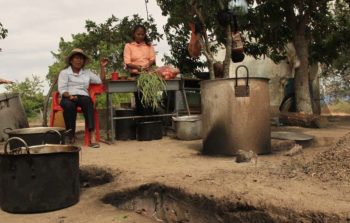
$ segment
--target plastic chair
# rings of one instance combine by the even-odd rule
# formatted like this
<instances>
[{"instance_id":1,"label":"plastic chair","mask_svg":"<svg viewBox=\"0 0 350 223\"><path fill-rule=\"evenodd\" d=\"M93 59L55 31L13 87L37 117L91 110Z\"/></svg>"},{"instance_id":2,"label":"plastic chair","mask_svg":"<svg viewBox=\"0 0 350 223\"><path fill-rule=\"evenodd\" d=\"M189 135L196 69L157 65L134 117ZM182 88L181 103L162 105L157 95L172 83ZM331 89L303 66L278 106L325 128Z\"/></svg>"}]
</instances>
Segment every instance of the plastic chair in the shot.
<instances>
[{"instance_id":1,"label":"plastic chair","mask_svg":"<svg viewBox=\"0 0 350 223\"><path fill-rule=\"evenodd\" d=\"M60 106L59 99L59 92L55 91L52 94L51 114L50 115L50 127L53 127L55 118L55 114L59 111L63 111L62 107ZM105 87L101 84L90 84L89 89L88 89L90 97L91 97L94 104L95 104L96 100L96 95L105 92ZM100 142L100 133L98 115L96 108L94 108L94 115L95 129L95 133L96 141ZM90 133L87 128L86 126L85 128L84 143L85 146L88 146L90 142ZM77 107L77 111L78 113L82 113L82 109L79 107Z\"/></svg>"}]
</instances>

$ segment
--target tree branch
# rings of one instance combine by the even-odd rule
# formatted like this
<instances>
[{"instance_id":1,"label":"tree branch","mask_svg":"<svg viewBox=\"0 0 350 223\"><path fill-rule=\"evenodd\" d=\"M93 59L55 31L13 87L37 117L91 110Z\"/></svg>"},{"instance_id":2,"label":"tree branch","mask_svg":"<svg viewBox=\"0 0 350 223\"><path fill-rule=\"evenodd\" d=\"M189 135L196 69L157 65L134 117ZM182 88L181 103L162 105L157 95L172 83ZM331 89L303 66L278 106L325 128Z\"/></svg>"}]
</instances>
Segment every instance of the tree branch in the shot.
<instances>
[{"instance_id":1,"label":"tree branch","mask_svg":"<svg viewBox=\"0 0 350 223\"><path fill-rule=\"evenodd\" d=\"M296 16L294 12L293 5L293 3L291 1L287 0L282 4L283 9L286 11L286 20L288 25L292 28L293 36L297 35L296 34L297 24Z\"/></svg>"},{"instance_id":2,"label":"tree branch","mask_svg":"<svg viewBox=\"0 0 350 223\"><path fill-rule=\"evenodd\" d=\"M214 58L211 51L210 50L210 45L208 36L206 31L205 20L201 11L197 6L197 5L194 0L191 0L190 2L194 11L201 23L203 29L200 36L200 41L203 48L203 52L206 57L208 62L208 66L210 75L210 79L215 79L214 70L213 63L214 65Z\"/></svg>"},{"instance_id":3,"label":"tree branch","mask_svg":"<svg viewBox=\"0 0 350 223\"><path fill-rule=\"evenodd\" d=\"M224 77L227 78L229 77L230 67L231 61L232 43L232 32L230 24L228 24L225 28L226 36L226 40L225 47L226 51L225 54L225 58L223 62L224 72ZM221 10L225 10L225 6L223 0L218 0L219 5Z\"/></svg>"}]
</instances>

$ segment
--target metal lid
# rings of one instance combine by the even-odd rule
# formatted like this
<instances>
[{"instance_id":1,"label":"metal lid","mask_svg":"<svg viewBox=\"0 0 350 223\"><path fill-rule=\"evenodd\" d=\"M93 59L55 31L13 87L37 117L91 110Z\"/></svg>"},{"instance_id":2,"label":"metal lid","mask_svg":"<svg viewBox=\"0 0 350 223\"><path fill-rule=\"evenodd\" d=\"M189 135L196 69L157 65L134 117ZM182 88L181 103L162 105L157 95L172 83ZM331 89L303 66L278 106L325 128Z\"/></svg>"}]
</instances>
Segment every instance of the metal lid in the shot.
<instances>
[{"instance_id":1,"label":"metal lid","mask_svg":"<svg viewBox=\"0 0 350 223\"><path fill-rule=\"evenodd\" d=\"M13 153L7 149L7 152L5 148L1 149L0 147L0 155L3 156L17 156L30 155L34 155L53 154L51 155L62 153L75 153L80 152L81 148L76 146L70 145L50 144L46 144L42 145L38 145L27 147L20 147L15 149L17 153Z\"/></svg>"}]
</instances>

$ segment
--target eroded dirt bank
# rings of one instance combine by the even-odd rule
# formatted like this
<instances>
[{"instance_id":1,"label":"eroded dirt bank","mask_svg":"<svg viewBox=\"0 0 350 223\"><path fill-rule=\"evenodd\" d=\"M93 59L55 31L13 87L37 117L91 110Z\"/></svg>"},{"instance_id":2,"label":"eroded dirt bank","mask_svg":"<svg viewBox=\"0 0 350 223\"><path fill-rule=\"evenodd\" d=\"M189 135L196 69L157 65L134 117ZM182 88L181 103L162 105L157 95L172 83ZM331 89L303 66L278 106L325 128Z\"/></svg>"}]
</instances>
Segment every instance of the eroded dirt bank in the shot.
<instances>
[{"instance_id":1,"label":"eroded dirt bank","mask_svg":"<svg viewBox=\"0 0 350 223\"><path fill-rule=\"evenodd\" d=\"M291 157L284 155L286 149L294 144L274 141L275 149L272 154L258 157L257 162L245 163L236 163L234 157L214 157L200 155L201 141L180 141L167 136L161 140L144 142L134 141L119 141L112 145L102 144L102 148L98 149L83 148L81 156L82 178L82 191L79 203L68 208L52 212L26 215L5 213L0 210L0 222L10 223L15 222L57 222L61 223L74 222L159 222L162 218L171 222L176 219L209 219L207 222L232 222L232 219L238 222L350 222L350 188L348 174L349 142L350 122L346 120L339 120L322 129L307 129L292 127L278 127L284 130L308 133L316 137L314 143L299 154ZM193 213L200 212L200 216Z\"/></svg>"}]
</instances>

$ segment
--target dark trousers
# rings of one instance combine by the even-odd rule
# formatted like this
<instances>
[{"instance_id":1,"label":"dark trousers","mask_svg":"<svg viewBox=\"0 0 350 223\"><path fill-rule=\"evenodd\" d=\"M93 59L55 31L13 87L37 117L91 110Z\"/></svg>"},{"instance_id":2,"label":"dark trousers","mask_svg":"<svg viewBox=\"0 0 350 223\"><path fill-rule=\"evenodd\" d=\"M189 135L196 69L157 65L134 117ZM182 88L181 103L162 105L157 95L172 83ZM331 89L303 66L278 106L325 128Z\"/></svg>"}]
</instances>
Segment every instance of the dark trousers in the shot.
<instances>
[{"instance_id":1,"label":"dark trousers","mask_svg":"<svg viewBox=\"0 0 350 223\"><path fill-rule=\"evenodd\" d=\"M85 120L85 126L89 129L87 130L92 131L95 129L94 122L94 106L92 100L89 96L77 95L75 95L79 98L75 101L73 101L63 97L60 104L63 109L63 115L65 123L66 129L67 130L71 129L72 130L70 133L70 137L74 137L75 135L76 125L77 111L77 107L81 107Z\"/></svg>"},{"instance_id":2,"label":"dark trousers","mask_svg":"<svg viewBox=\"0 0 350 223\"><path fill-rule=\"evenodd\" d=\"M135 102L136 111L137 115L151 115L156 114L156 112L152 107L148 106L144 106L141 101L143 96L141 92L134 92Z\"/></svg>"}]
</instances>

